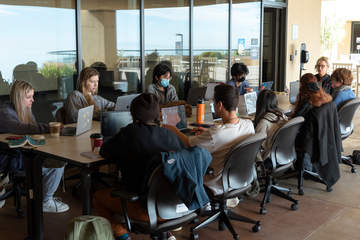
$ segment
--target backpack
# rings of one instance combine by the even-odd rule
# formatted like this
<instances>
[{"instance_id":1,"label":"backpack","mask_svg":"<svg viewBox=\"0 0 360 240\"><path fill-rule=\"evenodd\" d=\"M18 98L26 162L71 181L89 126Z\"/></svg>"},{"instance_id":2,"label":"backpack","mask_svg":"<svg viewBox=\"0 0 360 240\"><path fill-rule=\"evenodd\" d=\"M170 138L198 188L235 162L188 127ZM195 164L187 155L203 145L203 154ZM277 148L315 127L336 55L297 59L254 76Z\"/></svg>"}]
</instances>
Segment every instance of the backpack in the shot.
<instances>
[{"instance_id":1,"label":"backpack","mask_svg":"<svg viewBox=\"0 0 360 240\"><path fill-rule=\"evenodd\" d=\"M113 232L111 226L110 222L106 219L102 217L98 216L82 215L84 216L79 216L72 219L68 224L66 233L65 240L114 240Z\"/></svg>"}]
</instances>

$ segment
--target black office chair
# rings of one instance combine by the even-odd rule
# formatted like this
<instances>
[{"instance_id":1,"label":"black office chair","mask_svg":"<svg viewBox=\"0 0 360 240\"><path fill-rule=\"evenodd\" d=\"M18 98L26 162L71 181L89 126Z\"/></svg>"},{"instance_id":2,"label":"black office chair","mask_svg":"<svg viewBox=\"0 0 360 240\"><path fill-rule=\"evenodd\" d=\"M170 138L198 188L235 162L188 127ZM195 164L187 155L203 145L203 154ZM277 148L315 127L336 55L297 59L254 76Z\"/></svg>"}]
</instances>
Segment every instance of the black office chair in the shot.
<instances>
[{"instance_id":1,"label":"black office chair","mask_svg":"<svg viewBox=\"0 0 360 240\"><path fill-rule=\"evenodd\" d=\"M122 202L122 207L127 230L130 232L146 234L150 235L151 239L156 239L167 240L166 232L182 226L185 224L190 222L198 216L194 211L189 211L181 200L176 196L176 190L169 181L163 174L163 166L158 166L152 173L148 181L148 192L146 198L147 206L146 210L149 217L149 222L138 221L129 218L126 205L127 200L128 201L132 202L140 200L140 196L122 189L115 190L110 194L114 197L120 197ZM165 220L160 222L159 223L158 218Z\"/></svg>"},{"instance_id":2,"label":"black office chair","mask_svg":"<svg viewBox=\"0 0 360 240\"><path fill-rule=\"evenodd\" d=\"M260 229L260 221L256 221L237 214L231 210L226 208L226 200L243 195L251 188L251 184L256 176L254 173L255 159L261 145L265 139L265 134L256 134L235 145L229 152L226 157L225 164L222 174L222 180L223 192L221 195L211 196L211 192L209 191L213 211L204 211L203 214L209 217L203 221L191 230L192 239L198 239L197 231L215 221L219 221L219 230L224 230L225 226L229 229L232 234L234 239L238 239L238 235L235 231L229 219L255 224L252 229L253 232L258 232Z\"/></svg>"},{"instance_id":3,"label":"black office chair","mask_svg":"<svg viewBox=\"0 0 360 240\"><path fill-rule=\"evenodd\" d=\"M301 126L304 121L304 117L297 117L290 120L277 130L273 138L274 139L272 144L270 156L271 164L271 168L266 168L264 163L265 173L264 177L266 181L264 197L262 202L260 206L260 214L266 214L265 204L271 201L271 194L275 194L294 203L290 206L292 210L297 210L298 206L298 201L294 199L290 196L291 189L284 188L279 186L274 183L274 180L282 175L293 166L294 161L296 160L295 141L298 132ZM286 192L287 194L283 193Z\"/></svg>"},{"instance_id":4,"label":"black office chair","mask_svg":"<svg viewBox=\"0 0 360 240\"><path fill-rule=\"evenodd\" d=\"M6 189L6 193L0 196L0 201L5 200L11 197L14 197L14 203L18 217L23 217L24 215L21 205L21 197L26 196L25 177L25 172L22 170L16 170L14 169L10 170L11 166L10 165L14 163L21 153L13 149L9 149L6 144L1 143L0 150L0 154L7 157L9 161L6 166L0 166L0 177L5 178L9 174L9 181L12 185L11 189ZM10 161L14 161L11 164Z\"/></svg>"},{"instance_id":5,"label":"black office chair","mask_svg":"<svg viewBox=\"0 0 360 240\"><path fill-rule=\"evenodd\" d=\"M353 132L354 127L353 123L353 119L354 115L360 104L360 98L356 98L351 100L350 100L343 104L338 110L338 114L340 127L341 135L342 140L343 140L350 136ZM342 162L347 165L351 167L351 171L352 173L356 173L356 169L352 162L351 158L346 156L342 156Z\"/></svg>"}]
</instances>

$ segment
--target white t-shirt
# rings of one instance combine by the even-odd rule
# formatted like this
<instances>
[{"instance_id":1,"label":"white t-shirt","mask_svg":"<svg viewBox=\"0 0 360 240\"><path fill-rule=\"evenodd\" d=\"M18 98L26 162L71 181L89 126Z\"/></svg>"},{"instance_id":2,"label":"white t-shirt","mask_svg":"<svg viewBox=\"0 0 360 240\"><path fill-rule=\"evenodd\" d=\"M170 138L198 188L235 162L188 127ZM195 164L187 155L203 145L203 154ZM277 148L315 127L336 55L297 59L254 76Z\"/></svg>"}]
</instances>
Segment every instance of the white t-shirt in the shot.
<instances>
[{"instance_id":1,"label":"white t-shirt","mask_svg":"<svg viewBox=\"0 0 360 240\"><path fill-rule=\"evenodd\" d=\"M214 175L206 175L205 180L205 184L216 194L218 186L213 188L214 182L218 182L221 178L221 174L223 169L226 155L233 146L238 143L255 133L253 124L250 120L246 119L239 119L239 122L235 124L224 124L216 125L208 130L204 132L200 135L191 137L189 139L190 146L198 146L202 147L206 149L211 153L213 158L209 166L214 169Z\"/></svg>"}]
</instances>

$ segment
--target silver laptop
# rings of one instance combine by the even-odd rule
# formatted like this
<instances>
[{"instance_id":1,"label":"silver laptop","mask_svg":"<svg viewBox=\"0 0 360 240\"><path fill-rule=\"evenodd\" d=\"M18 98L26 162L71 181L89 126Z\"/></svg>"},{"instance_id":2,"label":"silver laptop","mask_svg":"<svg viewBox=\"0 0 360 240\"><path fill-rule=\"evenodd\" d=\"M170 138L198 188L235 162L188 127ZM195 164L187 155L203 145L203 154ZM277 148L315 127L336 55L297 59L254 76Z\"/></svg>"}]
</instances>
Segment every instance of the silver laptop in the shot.
<instances>
[{"instance_id":1,"label":"silver laptop","mask_svg":"<svg viewBox=\"0 0 360 240\"><path fill-rule=\"evenodd\" d=\"M190 130L187 126L187 120L185 110L185 105L178 105L180 106L175 106L163 108L161 109L162 115L162 123L174 126L176 126L181 132L186 133L190 131Z\"/></svg>"},{"instance_id":2,"label":"silver laptop","mask_svg":"<svg viewBox=\"0 0 360 240\"><path fill-rule=\"evenodd\" d=\"M256 108L257 94L254 90L254 92L247 93L243 95L239 96L239 100L238 111L240 115L241 116L250 115L254 115L256 112Z\"/></svg>"},{"instance_id":3,"label":"silver laptop","mask_svg":"<svg viewBox=\"0 0 360 240\"><path fill-rule=\"evenodd\" d=\"M206 89L205 96L205 100L210 100L214 98L214 88L216 87L217 83L208 83Z\"/></svg>"},{"instance_id":4,"label":"silver laptop","mask_svg":"<svg viewBox=\"0 0 360 240\"><path fill-rule=\"evenodd\" d=\"M61 134L61 135L68 136L78 136L90 130L92 126L92 121L93 115L94 105L93 105L83 108L78 111L77 126L75 127L66 127L62 129Z\"/></svg>"},{"instance_id":5,"label":"silver laptop","mask_svg":"<svg viewBox=\"0 0 360 240\"><path fill-rule=\"evenodd\" d=\"M141 94L130 94L132 95L119 96L117 99L116 105L115 107L115 111L130 111L130 107L131 103L135 97L136 97Z\"/></svg>"}]
</instances>

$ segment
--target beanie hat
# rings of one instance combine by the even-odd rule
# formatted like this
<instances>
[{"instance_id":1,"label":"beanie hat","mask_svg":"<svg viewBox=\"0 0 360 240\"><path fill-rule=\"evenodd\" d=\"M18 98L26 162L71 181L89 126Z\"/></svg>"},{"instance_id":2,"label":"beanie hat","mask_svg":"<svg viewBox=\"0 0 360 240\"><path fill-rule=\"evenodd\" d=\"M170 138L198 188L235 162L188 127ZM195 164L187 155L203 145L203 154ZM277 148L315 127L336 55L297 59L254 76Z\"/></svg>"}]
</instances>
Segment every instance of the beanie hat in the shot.
<instances>
[{"instance_id":1,"label":"beanie hat","mask_svg":"<svg viewBox=\"0 0 360 240\"><path fill-rule=\"evenodd\" d=\"M137 122L146 123L150 123L159 121L160 109L159 104L159 100L157 96L153 94L149 93L142 93L133 100L130 107L130 111L134 122L139 121Z\"/></svg>"}]
</instances>

